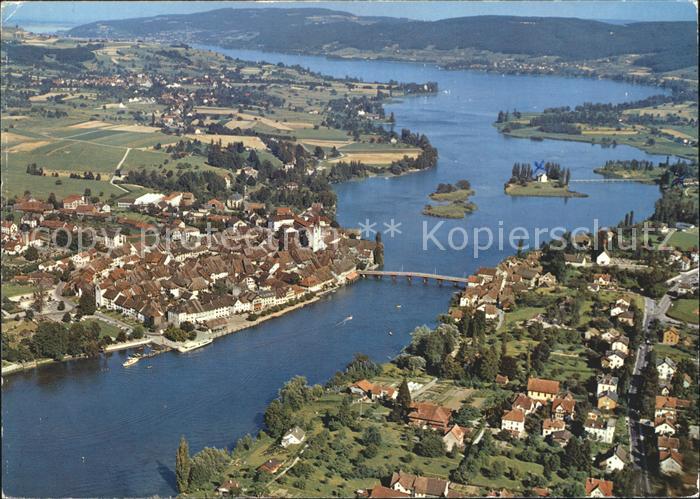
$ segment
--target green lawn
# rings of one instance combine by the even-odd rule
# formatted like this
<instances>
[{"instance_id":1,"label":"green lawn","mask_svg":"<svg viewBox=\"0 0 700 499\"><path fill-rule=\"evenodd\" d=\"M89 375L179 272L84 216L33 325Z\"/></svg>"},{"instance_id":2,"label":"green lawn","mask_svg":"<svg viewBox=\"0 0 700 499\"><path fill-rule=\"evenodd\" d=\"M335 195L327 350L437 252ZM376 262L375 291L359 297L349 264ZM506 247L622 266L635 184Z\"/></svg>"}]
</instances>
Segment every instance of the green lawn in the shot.
<instances>
[{"instance_id":1,"label":"green lawn","mask_svg":"<svg viewBox=\"0 0 700 499\"><path fill-rule=\"evenodd\" d=\"M33 293L36 289L33 285L22 285L10 283L3 283L1 287L1 295L9 298L22 295Z\"/></svg>"},{"instance_id":2,"label":"green lawn","mask_svg":"<svg viewBox=\"0 0 700 499\"><path fill-rule=\"evenodd\" d=\"M103 321L99 320L87 320L82 322L86 327L93 323L97 323L100 328L100 338L105 336L109 336L114 339L119 334L120 330L119 328L113 325Z\"/></svg>"},{"instance_id":3,"label":"green lawn","mask_svg":"<svg viewBox=\"0 0 700 499\"><path fill-rule=\"evenodd\" d=\"M682 321L695 324L698 324L698 312L699 308L697 299L692 298L690 299L681 299L674 301L667 314L670 317Z\"/></svg>"},{"instance_id":4,"label":"green lawn","mask_svg":"<svg viewBox=\"0 0 700 499\"><path fill-rule=\"evenodd\" d=\"M684 231L675 231L667 243L668 246L673 246L681 250L689 250L693 248L697 248L699 245L699 228L695 227Z\"/></svg>"},{"instance_id":5,"label":"green lawn","mask_svg":"<svg viewBox=\"0 0 700 499\"><path fill-rule=\"evenodd\" d=\"M505 314L504 325L506 329L512 328L513 326L520 322L529 320L541 313L545 311L544 307L519 307L514 310Z\"/></svg>"},{"instance_id":6,"label":"green lawn","mask_svg":"<svg viewBox=\"0 0 700 499\"><path fill-rule=\"evenodd\" d=\"M468 214L472 212L476 209L476 205L469 202L465 203L461 201L457 201L442 205L426 205L422 211L424 215L442 218L459 219L464 218L465 214Z\"/></svg>"}]
</instances>

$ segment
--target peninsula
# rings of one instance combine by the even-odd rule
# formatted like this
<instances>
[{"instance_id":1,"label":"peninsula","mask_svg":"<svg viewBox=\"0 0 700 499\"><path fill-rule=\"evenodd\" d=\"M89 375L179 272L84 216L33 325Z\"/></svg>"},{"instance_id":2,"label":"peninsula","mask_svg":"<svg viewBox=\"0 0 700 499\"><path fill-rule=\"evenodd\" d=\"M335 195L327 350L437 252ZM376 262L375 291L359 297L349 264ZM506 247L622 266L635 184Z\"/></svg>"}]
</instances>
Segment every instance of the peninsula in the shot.
<instances>
[{"instance_id":1,"label":"peninsula","mask_svg":"<svg viewBox=\"0 0 700 499\"><path fill-rule=\"evenodd\" d=\"M511 196L538 197L587 197L586 194L569 190L570 170L561 168L558 163L547 163L537 164L537 168L533 173L532 166L528 163L524 164L518 163L514 164L511 177L504 187L505 193Z\"/></svg>"}]
</instances>

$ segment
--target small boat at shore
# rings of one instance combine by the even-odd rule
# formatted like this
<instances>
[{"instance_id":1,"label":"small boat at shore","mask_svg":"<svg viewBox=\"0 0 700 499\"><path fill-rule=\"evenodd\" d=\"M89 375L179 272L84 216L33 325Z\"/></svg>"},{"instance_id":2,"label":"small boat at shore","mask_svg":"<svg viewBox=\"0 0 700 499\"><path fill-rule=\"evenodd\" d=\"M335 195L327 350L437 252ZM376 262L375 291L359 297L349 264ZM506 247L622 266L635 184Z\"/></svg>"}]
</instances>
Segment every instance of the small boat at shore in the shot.
<instances>
[{"instance_id":1,"label":"small boat at shore","mask_svg":"<svg viewBox=\"0 0 700 499\"><path fill-rule=\"evenodd\" d=\"M127 359L123 364L123 367L129 367L137 363L140 359L140 357L138 356L132 356L128 358Z\"/></svg>"}]
</instances>

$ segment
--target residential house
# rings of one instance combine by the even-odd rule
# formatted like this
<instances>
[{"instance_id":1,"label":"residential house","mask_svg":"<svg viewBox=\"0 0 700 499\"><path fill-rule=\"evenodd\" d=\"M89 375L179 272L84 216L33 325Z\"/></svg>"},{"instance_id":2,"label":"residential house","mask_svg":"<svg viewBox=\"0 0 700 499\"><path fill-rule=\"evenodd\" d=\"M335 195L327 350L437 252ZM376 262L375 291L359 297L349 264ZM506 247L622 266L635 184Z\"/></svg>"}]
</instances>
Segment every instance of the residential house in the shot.
<instances>
[{"instance_id":1,"label":"residential house","mask_svg":"<svg viewBox=\"0 0 700 499\"><path fill-rule=\"evenodd\" d=\"M616 317L618 323L626 325L631 327L634 326L634 313L630 310L626 310L628 311L623 312Z\"/></svg>"},{"instance_id":2,"label":"residential house","mask_svg":"<svg viewBox=\"0 0 700 499\"><path fill-rule=\"evenodd\" d=\"M525 413L519 409L513 409L509 411L506 411L502 417L501 429L509 432L516 437L522 437L525 433Z\"/></svg>"},{"instance_id":3,"label":"residential house","mask_svg":"<svg viewBox=\"0 0 700 499\"><path fill-rule=\"evenodd\" d=\"M671 326L663 332L662 337L662 344L669 345L677 345L680 340L680 335L678 330L673 326Z\"/></svg>"},{"instance_id":4,"label":"residential house","mask_svg":"<svg viewBox=\"0 0 700 499\"><path fill-rule=\"evenodd\" d=\"M555 398L559 392L559 381L535 378L529 378L527 385L527 396L535 400L546 402Z\"/></svg>"},{"instance_id":5,"label":"residential house","mask_svg":"<svg viewBox=\"0 0 700 499\"><path fill-rule=\"evenodd\" d=\"M564 254L565 265L577 268L578 267L585 267L588 263L588 257L583 253L576 253L574 254Z\"/></svg>"},{"instance_id":6,"label":"residential house","mask_svg":"<svg viewBox=\"0 0 700 499\"><path fill-rule=\"evenodd\" d=\"M372 400L381 400L379 399L394 400L398 395L398 391L392 387L388 387L374 384L365 379L362 379L350 385L349 390L351 394L358 395L362 398Z\"/></svg>"},{"instance_id":7,"label":"residential house","mask_svg":"<svg viewBox=\"0 0 700 499\"><path fill-rule=\"evenodd\" d=\"M683 471L683 457L677 450L664 450L659 452L659 470L665 475L680 475Z\"/></svg>"},{"instance_id":8,"label":"residential house","mask_svg":"<svg viewBox=\"0 0 700 499\"><path fill-rule=\"evenodd\" d=\"M611 350L616 351L622 352L626 355L629 355L629 338L623 335L622 335L615 339L614 339L611 345Z\"/></svg>"},{"instance_id":9,"label":"residential house","mask_svg":"<svg viewBox=\"0 0 700 499\"><path fill-rule=\"evenodd\" d=\"M584 429L591 439L606 443L612 443L614 435L616 420L615 418L609 418L605 419L600 417L595 419L588 418L584 424Z\"/></svg>"},{"instance_id":10,"label":"residential house","mask_svg":"<svg viewBox=\"0 0 700 499\"><path fill-rule=\"evenodd\" d=\"M6 220L2 221L2 228L1 230L3 235L12 236L16 234L18 230L18 226L12 221L11 221Z\"/></svg>"},{"instance_id":11,"label":"residential house","mask_svg":"<svg viewBox=\"0 0 700 499\"><path fill-rule=\"evenodd\" d=\"M240 495L241 488L240 483L234 480L229 479L221 484L216 490L219 495L226 496L236 496Z\"/></svg>"},{"instance_id":12,"label":"residential house","mask_svg":"<svg viewBox=\"0 0 700 499\"><path fill-rule=\"evenodd\" d=\"M664 357L666 358L656 360L656 368L658 373L658 377L660 381L670 381L675 373L677 368L676 364L673 360L668 357Z\"/></svg>"},{"instance_id":13,"label":"residential house","mask_svg":"<svg viewBox=\"0 0 700 499\"><path fill-rule=\"evenodd\" d=\"M613 492L613 482L606 480L599 479L593 478L587 478L585 485L585 492L587 497L594 497L598 498L605 497L614 497Z\"/></svg>"},{"instance_id":14,"label":"residential house","mask_svg":"<svg viewBox=\"0 0 700 499\"><path fill-rule=\"evenodd\" d=\"M614 370L618 369L624 366L627 355L622 352L618 351L607 351L601 360L601 364L603 368Z\"/></svg>"},{"instance_id":15,"label":"residential house","mask_svg":"<svg viewBox=\"0 0 700 499\"><path fill-rule=\"evenodd\" d=\"M631 305L630 301L623 298L619 298L614 304L611 308L610 313L610 317L616 317L624 312L628 311Z\"/></svg>"},{"instance_id":16,"label":"residential house","mask_svg":"<svg viewBox=\"0 0 700 499\"><path fill-rule=\"evenodd\" d=\"M690 407L690 401L674 397L656 396L655 399L655 417L659 417L668 416L675 417L678 410Z\"/></svg>"},{"instance_id":17,"label":"residential house","mask_svg":"<svg viewBox=\"0 0 700 499\"><path fill-rule=\"evenodd\" d=\"M260 471L269 474L274 474L280 469L283 464L283 462L276 459L270 459L264 463L257 468L259 472Z\"/></svg>"},{"instance_id":18,"label":"residential house","mask_svg":"<svg viewBox=\"0 0 700 499\"><path fill-rule=\"evenodd\" d=\"M89 204L85 196L79 195L75 195L70 195L65 197L62 202L63 208L71 210L76 210L78 206L83 206Z\"/></svg>"},{"instance_id":19,"label":"residential house","mask_svg":"<svg viewBox=\"0 0 700 499\"><path fill-rule=\"evenodd\" d=\"M680 442L678 438L659 435L657 438L657 446L659 450L678 450L680 447Z\"/></svg>"},{"instance_id":20,"label":"residential house","mask_svg":"<svg viewBox=\"0 0 700 499\"><path fill-rule=\"evenodd\" d=\"M553 418L560 420L562 420L575 417L575 401L573 397L569 392L564 397L560 398L558 397L553 399L552 404L551 413Z\"/></svg>"},{"instance_id":21,"label":"residential house","mask_svg":"<svg viewBox=\"0 0 700 499\"><path fill-rule=\"evenodd\" d=\"M282 447L286 448L292 445L298 445L304 442L306 438L305 432L297 426L287 432L282 436L281 443Z\"/></svg>"},{"instance_id":22,"label":"residential house","mask_svg":"<svg viewBox=\"0 0 700 499\"><path fill-rule=\"evenodd\" d=\"M538 280L538 286L541 287L552 287L556 285L557 281L555 276L549 272L545 273L545 274L540 276Z\"/></svg>"},{"instance_id":23,"label":"residential house","mask_svg":"<svg viewBox=\"0 0 700 499\"><path fill-rule=\"evenodd\" d=\"M601 394L605 392L612 392L617 393L617 387L619 382L618 378L610 374L599 374L596 379L597 383L596 396L600 397Z\"/></svg>"},{"instance_id":24,"label":"residential house","mask_svg":"<svg viewBox=\"0 0 700 499\"><path fill-rule=\"evenodd\" d=\"M448 427L453 409L424 402L412 403L411 410L408 415L409 423L420 427L437 429L445 431Z\"/></svg>"},{"instance_id":25,"label":"residential house","mask_svg":"<svg viewBox=\"0 0 700 499\"><path fill-rule=\"evenodd\" d=\"M511 407L513 409L518 409L522 411L525 415L533 413L543 404L531 398L524 394L520 393L517 394L512 402Z\"/></svg>"},{"instance_id":26,"label":"residential house","mask_svg":"<svg viewBox=\"0 0 700 499\"><path fill-rule=\"evenodd\" d=\"M654 425L654 430L657 435L670 436L676 435L677 430L676 423L673 417L664 416L655 418Z\"/></svg>"},{"instance_id":27,"label":"residential house","mask_svg":"<svg viewBox=\"0 0 700 499\"><path fill-rule=\"evenodd\" d=\"M107 228L109 229L103 229L98 233L96 238L98 243L103 244L106 248L110 250L124 246L126 242L126 236L118 229Z\"/></svg>"},{"instance_id":28,"label":"residential house","mask_svg":"<svg viewBox=\"0 0 700 499\"><path fill-rule=\"evenodd\" d=\"M390 488L401 493L409 494L413 497L448 497L449 491L449 486L450 482L442 479L427 477L422 477L400 471L393 473L390 482Z\"/></svg>"},{"instance_id":29,"label":"residential house","mask_svg":"<svg viewBox=\"0 0 700 499\"><path fill-rule=\"evenodd\" d=\"M601 287L608 287L611 283L611 278L610 274L604 273L597 273L593 275L593 281L591 281Z\"/></svg>"},{"instance_id":30,"label":"residential house","mask_svg":"<svg viewBox=\"0 0 700 499\"><path fill-rule=\"evenodd\" d=\"M545 438L551 434L555 432L565 430L565 421L557 419L544 418L542 426L542 437Z\"/></svg>"},{"instance_id":31,"label":"residential house","mask_svg":"<svg viewBox=\"0 0 700 499\"><path fill-rule=\"evenodd\" d=\"M399 492L399 491L380 485L376 485L367 493L369 493L368 497L371 499L378 498L378 499L391 498L411 497L410 493Z\"/></svg>"},{"instance_id":32,"label":"residential house","mask_svg":"<svg viewBox=\"0 0 700 499\"><path fill-rule=\"evenodd\" d=\"M455 424L444 434L443 439L444 444L447 451L451 452L455 447L461 450L464 448L464 440L467 433L467 430Z\"/></svg>"},{"instance_id":33,"label":"residential house","mask_svg":"<svg viewBox=\"0 0 700 499\"><path fill-rule=\"evenodd\" d=\"M619 402L618 396L617 392L607 391L598 395L597 404L597 408L601 410L612 411L618 406Z\"/></svg>"},{"instance_id":34,"label":"residential house","mask_svg":"<svg viewBox=\"0 0 700 499\"><path fill-rule=\"evenodd\" d=\"M599 462L599 467L607 473L610 473L622 470L629 462L628 454L623 445L618 444L603 455Z\"/></svg>"},{"instance_id":35,"label":"residential house","mask_svg":"<svg viewBox=\"0 0 700 499\"><path fill-rule=\"evenodd\" d=\"M596 256L596 264L600 266L609 266L611 262L611 257L607 250L604 250Z\"/></svg>"},{"instance_id":36,"label":"residential house","mask_svg":"<svg viewBox=\"0 0 700 499\"><path fill-rule=\"evenodd\" d=\"M560 431L555 431L548 436L548 439L554 444L559 445L561 448L565 447L573 436L573 434L568 430L558 430Z\"/></svg>"}]
</instances>

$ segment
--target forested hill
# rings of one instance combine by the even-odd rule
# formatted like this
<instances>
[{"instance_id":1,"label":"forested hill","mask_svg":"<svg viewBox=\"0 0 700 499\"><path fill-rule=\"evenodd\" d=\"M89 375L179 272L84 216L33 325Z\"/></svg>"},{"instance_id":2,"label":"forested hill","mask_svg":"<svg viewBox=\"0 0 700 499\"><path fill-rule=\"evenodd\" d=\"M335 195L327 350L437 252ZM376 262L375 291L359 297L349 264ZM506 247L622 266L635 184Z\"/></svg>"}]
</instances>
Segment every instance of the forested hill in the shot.
<instances>
[{"instance_id":1,"label":"forested hill","mask_svg":"<svg viewBox=\"0 0 700 499\"><path fill-rule=\"evenodd\" d=\"M434 21L417 21L396 18L356 16L348 13L324 9L224 9L185 15L165 15L125 20L96 22L77 27L69 31L70 36L155 39L243 48L254 48L272 51L328 52L346 48L374 50L390 47L401 49L423 49L432 47L442 50L466 48L535 56L550 55L571 59L594 59L623 54L667 54L675 58L682 57L675 65L679 67L694 65L697 57L696 25L691 22L655 22L615 25L602 22L572 18L544 18L501 16L473 16Z\"/></svg>"}]
</instances>

